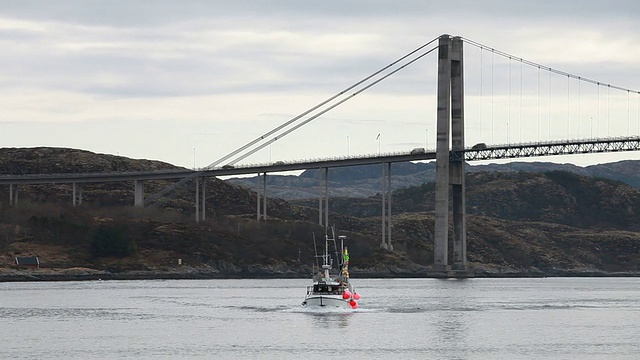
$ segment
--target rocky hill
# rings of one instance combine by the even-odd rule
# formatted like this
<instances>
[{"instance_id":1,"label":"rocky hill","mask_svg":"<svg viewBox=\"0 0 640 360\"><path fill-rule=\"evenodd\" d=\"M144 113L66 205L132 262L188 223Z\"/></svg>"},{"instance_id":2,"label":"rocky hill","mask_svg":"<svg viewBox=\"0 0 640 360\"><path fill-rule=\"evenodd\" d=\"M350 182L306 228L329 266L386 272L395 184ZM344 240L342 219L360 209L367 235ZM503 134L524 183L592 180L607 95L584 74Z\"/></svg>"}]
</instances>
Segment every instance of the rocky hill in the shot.
<instances>
[{"instance_id":1,"label":"rocky hill","mask_svg":"<svg viewBox=\"0 0 640 360\"><path fill-rule=\"evenodd\" d=\"M269 199L268 204L268 221L257 224L255 220L256 195L252 190L229 181L210 179L207 186L207 221L197 224L193 220L194 185L186 184L159 207L148 209L133 208L133 184L125 182L83 185L83 205L71 207L71 186L62 184L21 187L19 206L8 207L8 191L0 191L0 280L173 277L179 278L261 276L308 276L313 259L313 236L322 237L324 230L315 224L317 217L317 200L295 200ZM471 172L467 179L468 237L468 258L477 276L524 276L634 274L640 273L640 190L620 181L587 176L576 171L502 171ZM396 190L393 195L393 233L394 253L380 250L380 197L375 195L366 197L332 197L330 201L330 221L340 233L348 236L354 276L424 276L432 261L434 185L424 183ZM175 168L170 164L146 160L138 160L71 149L49 148L13 149L2 148L0 152L0 174L122 171L134 171ZM25 272L12 269L13 257L23 255L39 255L43 270ZM602 173L617 172L627 181L634 179L635 162L601 165ZM368 179L368 169L355 169L354 174L338 173L332 175L332 181ZM171 183L159 180L145 185L147 193L158 191ZM311 172L299 180L316 183ZM403 176L402 171L396 171L393 177Z\"/></svg>"},{"instance_id":2,"label":"rocky hill","mask_svg":"<svg viewBox=\"0 0 640 360\"><path fill-rule=\"evenodd\" d=\"M468 173L487 172L526 172L565 171L588 177L597 177L615 180L619 180L640 189L640 161L626 161L582 167L571 164L563 164L544 162L514 162L507 164L467 165L466 169ZM380 192L381 182L381 165L376 165L360 166L330 169L330 181L329 192L332 197L368 197ZM273 174L266 178L271 196L291 200L317 197L318 191L318 169L311 169L303 172L300 176L282 175ZM396 163L392 165L392 190L415 186L419 186L426 182L435 182L435 162L419 163L409 163ZM255 187L256 181L255 177L229 179L226 181L251 188Z\"/></svg>"}]
</instances>

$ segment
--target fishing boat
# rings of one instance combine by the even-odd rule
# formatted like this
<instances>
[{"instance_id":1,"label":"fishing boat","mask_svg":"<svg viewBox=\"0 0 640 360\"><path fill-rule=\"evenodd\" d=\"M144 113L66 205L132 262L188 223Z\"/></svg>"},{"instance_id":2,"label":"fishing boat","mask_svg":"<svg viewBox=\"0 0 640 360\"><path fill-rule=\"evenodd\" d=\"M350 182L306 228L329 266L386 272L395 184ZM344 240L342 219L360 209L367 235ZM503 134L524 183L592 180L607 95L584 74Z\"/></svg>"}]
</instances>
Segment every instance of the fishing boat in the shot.
<instances>
[{"instance_id":1,"label":"fishing boat","mask_svg":"<svg viewBox=\"0 0 640 360\"><path fill-rule=\"evenodd\" d=\"M316 261L313 266L313 284L307 287L306 295L302 305L306 307L315 308L325 308L357 309L360 296L354 289L351 283L348 270L349 262L349 255L348 250L344 243L347 236L338 236L339 245L336 241L335 236L325 235L324 255L315 255ZM337 270L333 270L334 258L336 259L337 265ZM332 256L330 249L334 249ZM315 246L315 236L314 238L314 248ZM321 259L322 265L319 264Z\"/></svg>"}]
</instances>

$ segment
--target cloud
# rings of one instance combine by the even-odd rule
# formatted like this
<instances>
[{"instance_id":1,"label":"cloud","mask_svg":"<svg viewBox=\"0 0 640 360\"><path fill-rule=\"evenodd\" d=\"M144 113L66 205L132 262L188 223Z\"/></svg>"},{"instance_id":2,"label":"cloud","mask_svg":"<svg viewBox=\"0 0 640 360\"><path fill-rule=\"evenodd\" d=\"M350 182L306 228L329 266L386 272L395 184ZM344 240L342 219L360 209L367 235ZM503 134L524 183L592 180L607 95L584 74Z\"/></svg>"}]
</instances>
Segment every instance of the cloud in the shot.
<instances>
[{"instance_id":1,"label":"cloud","mask_svg":"<svg viewBox=\"0 0 640 360\"><path fill-rule=\"evenodd\" d=\"M167 145L165 161L192 166L190 155L172 158L171 149L192 149L195 141L199 150L214 157L312 107L441 34L459 35L519 57L603 82L639 89L640 25L636 18L640 11L638 1L611 1L605 6L601 1L450 1L443 3L413 0L394 2L377 0L367 1L186 1L21 1L4 1L0 10L0 107L0 125L14 124L0 135L3 144L42 144L47 135L33 136L33 124L60 126L55 141L62 146L79 145L75 132L82 124L100 124L101 132L115 138L120 130L107 125L127 123L141 133L150 125L167 130L149 131L145 141ZM342 132L334 147L342 149L343 136L351 136L351 150L373 151L371 138L382 131L384 141L401 144L424 143L424 132L435 125L436 53L429 55L309 124L309 130L298 130L302 137L316 137L328 127ZM489 55L465 44L466 122L470 130L466 137L470 143L491 134L497 142L504 134L504 119L510 111L489 107L508 104L511 69L511 97L520 96L519 65L501 57L491 66ZM536 69L524 69L523 106L530 111L527 120L537 119L538 75ZM566 114L566 79L552 79L551 93L560 94L551 111ZM130 139L127 152L120 146L118 152L157 159L153 148ZM627 109L625 97L613 101L621 105L615 116L633 115L637 106ZM305 138L285 145L301 153L309 145ZM542 74L542 108L546 108L547 78ZM232 134L221 141L205 134ZM594 98L593 89L584 86L580 91ZM585 101L580 106L582 115L590 111ZM321 144L313 146L318 153L328 150ZM496 129L486 129L492 116ZM109 141L100 145L108 152ZM493 97L488 96L493 81Z\"/></svg>"}]
</instances>

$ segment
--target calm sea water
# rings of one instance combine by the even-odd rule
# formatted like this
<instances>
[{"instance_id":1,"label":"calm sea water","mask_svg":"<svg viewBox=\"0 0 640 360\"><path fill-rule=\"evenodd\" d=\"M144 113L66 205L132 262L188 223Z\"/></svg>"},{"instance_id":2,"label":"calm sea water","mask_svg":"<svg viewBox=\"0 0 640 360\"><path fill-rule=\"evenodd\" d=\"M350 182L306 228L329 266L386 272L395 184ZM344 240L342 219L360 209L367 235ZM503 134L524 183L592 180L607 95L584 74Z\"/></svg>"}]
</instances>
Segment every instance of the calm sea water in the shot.
<instances>
[{"instance_id":1,"label":"calm sea water","mask_svg":"<svg viewBox=\"0 0 640 360\"><path fill-rule=\"evenodd\" d=\"M572 278L447 280L425 279L354 279L356 290L363 295L357 311L323 313L300 307L309 280L209 280L0 283L0 359L330 359L640 359L640 278Z\"/></svg>"}]
</instances>

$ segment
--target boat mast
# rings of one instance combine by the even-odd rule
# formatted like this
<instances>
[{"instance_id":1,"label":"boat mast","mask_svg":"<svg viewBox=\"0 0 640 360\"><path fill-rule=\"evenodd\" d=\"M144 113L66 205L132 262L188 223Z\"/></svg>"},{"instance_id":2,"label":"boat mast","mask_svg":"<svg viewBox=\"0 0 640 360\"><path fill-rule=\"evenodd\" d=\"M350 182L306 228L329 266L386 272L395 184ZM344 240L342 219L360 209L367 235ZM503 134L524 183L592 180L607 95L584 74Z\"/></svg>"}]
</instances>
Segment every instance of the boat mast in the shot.
<instances>
[{"instance_id":1,"label":"boat mast","mask_svg":"<svg viewBox=\"0 0 640 360\"><path fill-rule=\"evenodd\" d=\"M340 239L341 246L340 251L340 266L342 269L345 265L344 256L344 239L347 237L343 235L337 237Z\"/></svg>"},{"instance_id":2,"label":"boat mast","mask_svg":"<svg viewBox=\"0 0 640 360\"><path fill-rule=\"evenodd\" d=\"M323 258L324 262L323 266L322 267L324 271L324 278L328 280L330 276L329 271L331 267L329 263L329 259L328 244L329 240L328 239L328 235L325 235L325 250Z\"/></svg>"}]
</instances>

